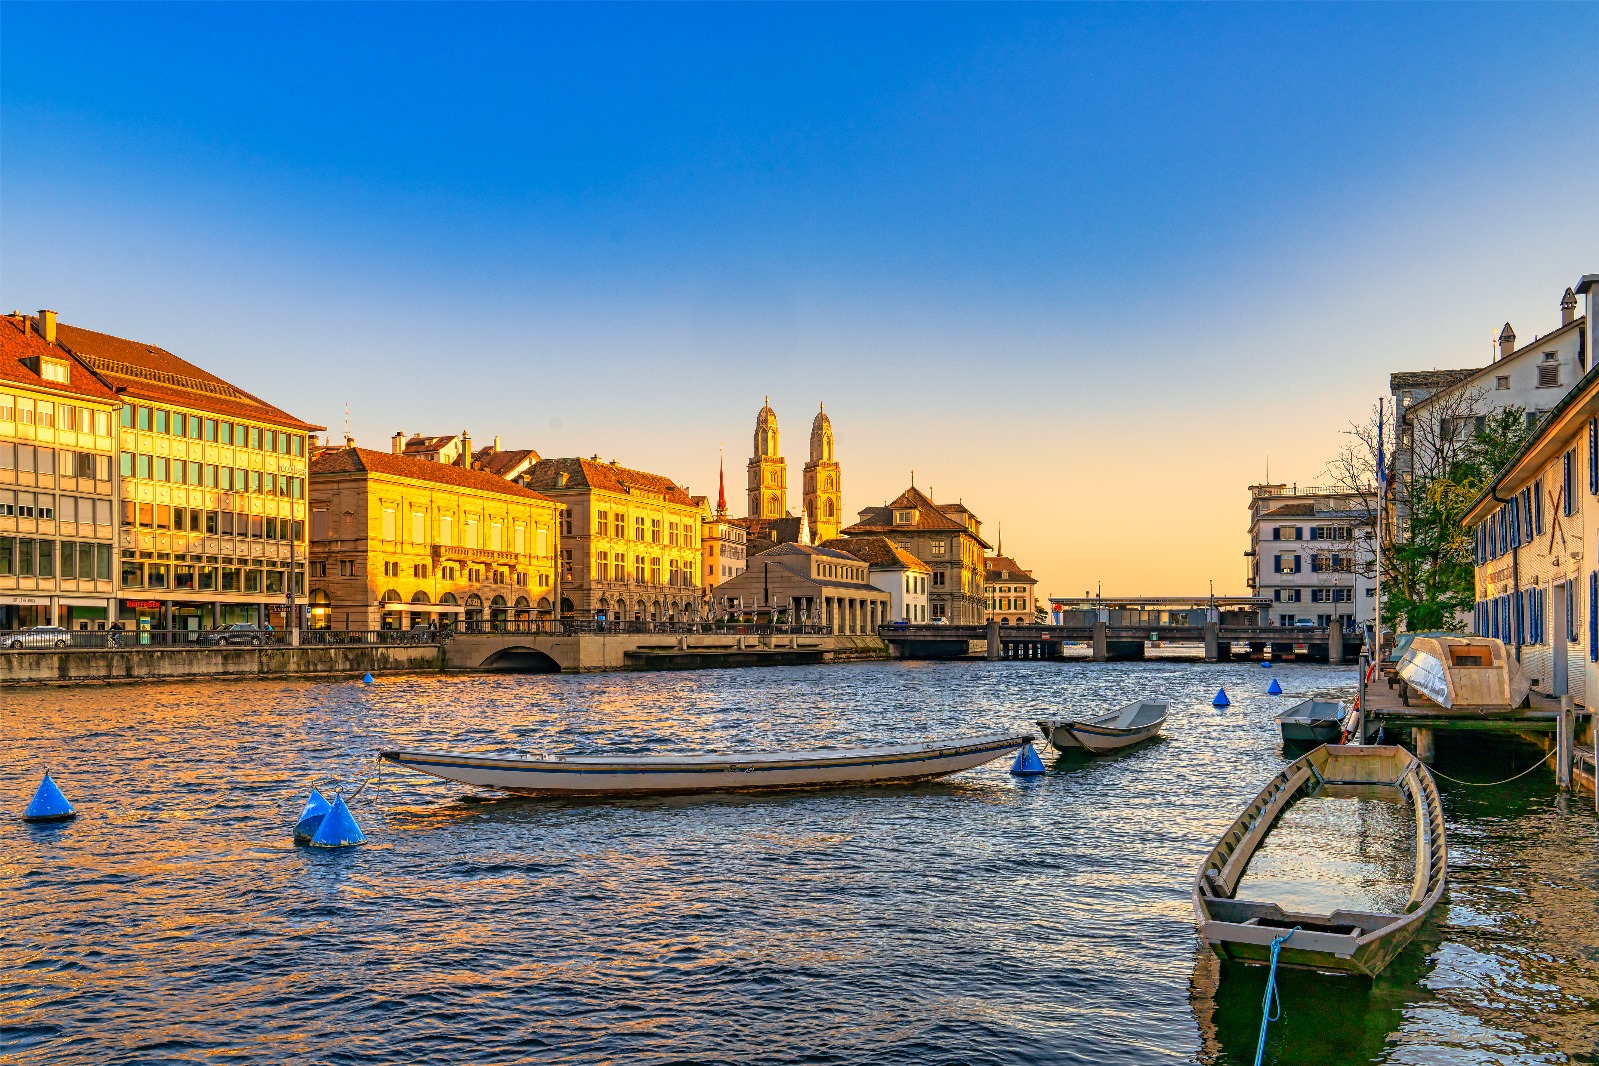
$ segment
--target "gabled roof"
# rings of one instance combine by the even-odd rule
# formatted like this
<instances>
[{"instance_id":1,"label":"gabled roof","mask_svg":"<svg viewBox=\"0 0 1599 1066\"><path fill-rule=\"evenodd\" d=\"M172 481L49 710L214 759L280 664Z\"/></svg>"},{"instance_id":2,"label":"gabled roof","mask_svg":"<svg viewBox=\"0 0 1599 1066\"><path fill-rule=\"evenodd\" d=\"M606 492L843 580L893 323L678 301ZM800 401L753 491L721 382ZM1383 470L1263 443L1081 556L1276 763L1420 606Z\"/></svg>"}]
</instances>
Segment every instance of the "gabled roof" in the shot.
<instances>
[{"instance_id":1,"label":"gabled roof","mask_svg":"<svg viewBox=\"0 0 1599 1066\"><path fill-rule=\"evenodd\" d=\"M962 533L973 538L984 548L990 547L963 522L953 518L913 485L887 506L862 509L859 522L841 531L847 536L892 533L902 534L928 530L944 530ZM910 525L895 525L894 511L913 510L916 514L916 521Z\"/></svg>"},{"instance_id":2,"label":"gabled roof","mask_svg":"<svg viewBox=\"0 0 1599 1066\"><path fill-rule=\"evenodd\" d=\"M1259 515L1260 519L1273 518L1304 517L1313 517L1315 513L1315 506L1312 502L1282 505Z\"/></svg>"},{"instance_id":3,"label":"gabled roof","mask_svg":"<svg viewBox=\"0 0 1599 1066\"><path fill-rule=\"evenodd\" d=\"M550 502L550 498L486 472L379 451L352 447L331 449L311 460L309 469L311 477L366 473L430 482L457 488Z\"/></svg>"},{"instance_id":4,"label":"gabled roof","mask_svg":"<svg viewBox=\"0 0 1599 1066\"><path fill-rule=\"evenodd\" d=\"M1037 584L1037 580L1031 576L1031 571L1025 570L1011 558L999 555L985 557L985 582L999 582Z\"/></svg>"},{"instance_id":5,"label":"gabled roof","mask_svg":"<svg viewBox=\"0 0 1599 1066\"><path fill-rule=\"evenodd\" d=\"M1548 333L1537 337L1485 367L1472 371L1445 388L1441 388L1415 404L1417 409L1452 388L1466 386L1474 380L1498 373L1510 363L1532 353L1541 353L1554 339L1574 330L1580 335L1585 325L1585 316L1577 316L1572 322L1564 324Z\"/></svg>"},{"instance_id":6,"label":"gabled roof","mask_svg":"<svg viewBox=\"0 0 1599 1066\"><path fill-rule=\"evenodd\" d=\"M114 402L117 394L70 352L47 342L27 322L27 316L4 316L4 324L0 326L0 384L8 383L67 396L87 397L103 402ZM64 383L44 380L35 369L25 364L24 359L49 358L70 363L69 381Z\"/></svg>"},{"instance_id":7,"label":"gabled roof","mask_svg":"<svg viewBox=\"0 0 1599 1066\"><path fill-rule=\"evenodd\" d=\"M57 341L71 351L125 397L159 404L166 403L190 406L233 417L244 418L301 431L319 431L326 428L303 421L183 359L159 347L62 323L57 323Z\"/></svg>"},{"instance_id":8,"label":"gabled roof","mask_svg":"<svg viewBox=\"0 0 1599 1066\"><path fill-rule=\"evenodd\" d=\"M795 543L782 543L759 554L764 557L783 556L814 556L851 562L863 561L849 553L824 547L816 547Z\"/></svg>"},{"instance_id":9,"label":"gabled roof","mask_svg":"<svg viewBox=\"0 0 1599 1066\"><path fill-rule=\"evenodd\" d=\"M1409 389L1421 389L1438 390L1445 389L1478 373L1480 368L1471 369L1451 369L1390 373L1390 394Z\"/></svg>"},{"instance_id":10,"label":"gabled roof","mask_svg":"<svg viewBox=\"0 0 1599 1066\"><path fill-rule=\"evenodd\" d=\"M497 476L510 479L541 460L539 454L532 449L497 450L491 447L486 447L477 451L474 457L475 466Z\"/></svg>"},{"instance_id":11,"label":"gabled roof","mask_svg":"<svg viewBox=\"0 0 1599 1066\"><path fill-rule=\"evenodd\" d=\"M867 563L870 569L886 570L890 569L930 572L930 567L885 537L879 536L835 537L820 545L825 548L846 553L858 560Z\"/></svg>"},{"instance_id":12,"label":"gabled roof","mask_svg":"<svg viewBox=\"0 0 1599 1066\"><path fill-rule=\"evenodd\" d=\"M1486 490L1472 504L1462 518L1462 525L1470 528L1509 499L1498 490L1518 491L1544 467L1563 451L1570 439L1582 434L1581 419L1599 416L1599 360L1595 360L1591 368L1539 422L1534 432L1519 451L1497 474Z\"/></svg>"},{"instance_id":13,"label":"gabled roof","mask_svg":"<svg viewBox=\"0 0 1599 1066\"><path fill-rule=\"evenodd\" d=\"M622 494L638 491L657 493L670 503L693 507L692 497L673 481L665 477L596 460L576 458L542 459L526 474L525 483L535 490L591 489ZM563 487L558 480L563 473L567 475L567 483Z\"/></svg>"}]
</instances>

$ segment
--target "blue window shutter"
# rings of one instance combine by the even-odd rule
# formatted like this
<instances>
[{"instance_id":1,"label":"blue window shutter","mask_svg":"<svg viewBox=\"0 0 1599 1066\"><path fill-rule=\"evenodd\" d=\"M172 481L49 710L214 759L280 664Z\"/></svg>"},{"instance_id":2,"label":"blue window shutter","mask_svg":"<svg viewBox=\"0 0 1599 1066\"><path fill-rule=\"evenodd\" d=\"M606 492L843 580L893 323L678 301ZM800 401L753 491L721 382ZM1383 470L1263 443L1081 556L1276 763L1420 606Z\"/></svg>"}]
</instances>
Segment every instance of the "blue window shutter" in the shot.
<instances>
[{"instance_id":1,"label":"blue window shutter","mask_svg":"<svg viewBox=\"0 0 1599 1066\"><path fill-rule=\"evenodd\" d=\"M1281 556L1273 556L1273 573L1282 573L1281 564Z\"/></svg>"},{"instance_id":2,"label":"blue window shutter","mask_svg":"<svg viewBox=\"0 0 1599 1066\"><path fill-rule=\"evenodd\" d=\"M1591 418L1589 424L1589 490L1591 495L1599 495L1599 418Z\"/></svg>"},{"instance_id":3,"label":"blue window shutter","mask_svg":"<svg viewBox=\"0 0 1599 1066\"><path fill-rule=\"evenodd\" d=\"M1303 527L1297 526L1295 528L1295 540L1304 540Z\"/></svg>"},{"instance_id":4,"label":"blue window shutter","mask_svg":"<svg viewBox=\"0 0 1599 1066\"><path fill-rule=\"evenodd\" d=\"M1590 661L1599 662L1599 611L1594 610L1594 605L1599 599L1599 571L1591 571L1589 587L1589 655Z\"/></svg>"},{"instance_id":5,"label":"blue window shutter","mask_svg":"<svg viewBox=\"0 0 1599 1066\"><path fill-rule=\"evenodd\" d=\"M1311 572L1319 572L1319 560L1317 556L1313 555L1311 557Z\"/></svg>"},{"instance_id":6,"label":"blue window shutter","mask_svg":"<svg viewBox=\"0 0 1599 1066\"><path fill-rule=\"evenodd\" d=\"M1544 531L1544 524L1542 504L1543 492L1540 479L1533 484L1535 523L1535 532L1541 535Z\"/></svg>"},{"instance_id":7,"label":"blue window shutter","mask_svg":"<svg viewBox=\"0 0 1599 1066\"><path fill-rule=\"evenodd\" d=\"M1280 527L1273 527L1272 532L1272 540L1281 540L1281 531Z\"/></svg>"},{"instance_id":8,"label":"blue window shutter","mask_svg":"<svg viewBox=\"0 0 1599 1066\"><path fill-rule=\"evenodd\" d=\"M1300 573L1302 569L1302 557L1296 554L1294 557L1294 573Z\"/></svg>"}]
</instances>

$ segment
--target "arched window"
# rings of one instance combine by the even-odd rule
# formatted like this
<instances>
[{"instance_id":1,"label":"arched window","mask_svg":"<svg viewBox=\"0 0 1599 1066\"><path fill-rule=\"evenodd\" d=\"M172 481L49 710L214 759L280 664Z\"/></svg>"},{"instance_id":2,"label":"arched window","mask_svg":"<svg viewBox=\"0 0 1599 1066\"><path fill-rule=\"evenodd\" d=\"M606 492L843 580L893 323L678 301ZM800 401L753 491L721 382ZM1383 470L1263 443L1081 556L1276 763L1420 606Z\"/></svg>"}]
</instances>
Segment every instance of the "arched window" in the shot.
<instances>
[{"instance_id":1,"label":"arched window","mask_svg":"<svg viewBox=\"0 0 1599 1066\"><path fill-rule=\"evenodd\" d=\"M431 602L427 593L423 591L417 591L411 598L411 603L416 604L428 604Z\"/></svg>"},{"instance_id":2,"label":"arched window","mask_svg":"<svg viewBox=\"0 0 1599 1066\"><path fill-rule=\"evenodd\" d=\"M827 499L824 503L824 516L830 519L835 517L835 510L833 500Z\"/></svg>"},{"instance_id":3,"label":"arched window","mask_svg":"<svg viewBox=\"0 0 1599 1066\"><path fill-rule=\"evenodd\" d=\"M779 507L779 497L775 494L768 497L768 507L771 512L773 517L776 517L776 513Z\"/></svg>"}]
</instances>

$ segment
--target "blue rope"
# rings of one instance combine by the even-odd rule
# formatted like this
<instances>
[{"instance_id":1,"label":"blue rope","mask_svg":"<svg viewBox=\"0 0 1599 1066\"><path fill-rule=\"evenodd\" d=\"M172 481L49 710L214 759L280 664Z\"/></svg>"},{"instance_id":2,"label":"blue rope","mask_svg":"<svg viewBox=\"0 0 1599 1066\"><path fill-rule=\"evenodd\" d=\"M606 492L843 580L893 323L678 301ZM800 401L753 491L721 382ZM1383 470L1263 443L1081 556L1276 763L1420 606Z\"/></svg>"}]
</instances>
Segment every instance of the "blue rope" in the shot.
<instances>
[{"instance_id":1,"label":"blue rope","mask_svg":"<svg viewBox=\"0 0 1599 1066\"><path fill-rule=\"evenodd\" d=\"M1281 1015L1281 1005L1276 984L1276 976L1280 947L1301 927L1296 927L1272 941L1270 947L1270 969L1263 999L1263 1016L1255 1061L1255 1066L1262 1066L1268 1028L1270 1023L1279 1019Z\"/></svg>"}]
</instances>

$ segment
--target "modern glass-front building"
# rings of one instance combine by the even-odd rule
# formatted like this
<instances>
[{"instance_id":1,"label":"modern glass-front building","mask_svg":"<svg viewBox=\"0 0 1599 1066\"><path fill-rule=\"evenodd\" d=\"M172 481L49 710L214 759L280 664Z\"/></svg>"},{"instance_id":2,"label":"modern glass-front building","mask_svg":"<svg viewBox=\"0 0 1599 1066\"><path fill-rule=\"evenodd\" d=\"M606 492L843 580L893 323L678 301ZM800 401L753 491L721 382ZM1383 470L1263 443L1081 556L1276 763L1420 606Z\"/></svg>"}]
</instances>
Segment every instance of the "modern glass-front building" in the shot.
<instances>
[{"instance_id":1,"label":"modern glass-front building","mask_svg":"<svg viewBox=\"0 0 1599 1066\"><path fill-rule=\"evenodd\" d=\"M117 618L131 629L199 631L236 621L286 627L288 593L293 587L299 607L305 603L307 434L320 430L159 347L62 324L57 329L59 342L114 390L120 401L116 413L117 548L115 563Z\"/></svg>"},{"instance_id":2,"label":"modern glass-front building","mask_svg":"<svg viewBox=\"0 0 1599 1066\"><path fill-rule=\"evenodd\" d=\"M74 630L105 630L113 616L115 492L113 467L118 399L113 390L57 342L55 312L42 311L36 316L13 314L0 319L0 631L54 624Z\"/></svg>"}]
</instances>

